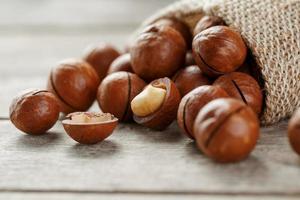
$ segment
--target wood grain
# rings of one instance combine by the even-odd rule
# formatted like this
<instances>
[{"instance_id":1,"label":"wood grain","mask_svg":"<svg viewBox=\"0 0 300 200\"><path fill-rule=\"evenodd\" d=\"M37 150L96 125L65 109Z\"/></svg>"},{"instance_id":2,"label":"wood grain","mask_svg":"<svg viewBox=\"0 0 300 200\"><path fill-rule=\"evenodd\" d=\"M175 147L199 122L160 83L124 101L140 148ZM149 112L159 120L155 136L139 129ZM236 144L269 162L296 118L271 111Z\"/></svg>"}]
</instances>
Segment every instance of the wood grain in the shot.
<instances>
[{"instance_id":1,"label":"wood grain","mask_svg":"<svg viewBox=\"0 0 300 200\"><path fill-rule=\"evenodd\" d=\"M48 135L37 137L23 135L13 127L9 121L0 121L1 148L0 153L0 175L1 179L0 189L5 190L63 191L68 192L124 192L184 194L220 194L235 195L239 194L252 195L300 195L300 184L299 180L300 172L300 160L291 150L285 137L286 121L274 127L262 129L262 135L258 145L254 152L246 161L234 164L221 165L213 162L202 155L196 147L194 143L180 134L175 124L164 132L156 132L134 125L120 125L117 131L107 140L97 145L87 146L77 144L66 135L59 123Z\"/></svg>"}]
</instances>

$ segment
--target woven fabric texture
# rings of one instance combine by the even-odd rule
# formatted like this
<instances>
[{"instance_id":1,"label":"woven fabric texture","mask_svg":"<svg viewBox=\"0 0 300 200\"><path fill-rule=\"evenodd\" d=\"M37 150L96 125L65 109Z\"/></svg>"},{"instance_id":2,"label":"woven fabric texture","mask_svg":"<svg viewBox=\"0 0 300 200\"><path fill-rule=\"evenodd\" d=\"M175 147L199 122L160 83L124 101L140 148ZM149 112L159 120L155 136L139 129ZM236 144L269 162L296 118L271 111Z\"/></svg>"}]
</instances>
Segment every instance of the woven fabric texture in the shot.
<instances>
[{"instance_id":1,"label":"woven fabric texture","mask_svg":"<svg viewBox=\"0 0 300 200\"><path fill-rule=\"evenodd\" d=\"M225 21L227 25L240 32L260 68L262 76L264 80L265 106L263 114L261 118L262 124L266 125L273 124L281 120L290 116L300 105L300 0L183 0L163 9L155 14L144 23L142 27L159 18L166 17L174 17L183 20L189 25L192 30L199 19L206 14L219 16Z\"/></svg>"}]
</instances>

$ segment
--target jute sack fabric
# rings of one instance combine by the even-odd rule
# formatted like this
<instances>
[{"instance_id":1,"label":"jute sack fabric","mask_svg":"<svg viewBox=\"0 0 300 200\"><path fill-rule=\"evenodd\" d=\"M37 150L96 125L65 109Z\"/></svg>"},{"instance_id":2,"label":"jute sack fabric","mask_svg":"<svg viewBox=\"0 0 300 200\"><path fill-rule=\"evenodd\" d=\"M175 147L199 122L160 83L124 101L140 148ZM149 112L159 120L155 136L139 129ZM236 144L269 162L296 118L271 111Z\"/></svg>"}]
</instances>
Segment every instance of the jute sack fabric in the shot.
<instances>
[{"instance_id":1,"label":"jute sack fabric","mask_svg":"<svg viewBox=\"0 0 300 200\"><path fill-rule=\"evenodd\" d=\"M205 14L219 16L225 21L227 25L240 32L250 50L259 66L264 82L265 102L265 106L261 121L263 125L270 125L290 116L300 105L300 0L184 0L175 3L155 14L144 23L142 27L160 18L167 17L174 17L182 20L187 23L192 30L201 17Z\"/></svg>"}]
</instances>

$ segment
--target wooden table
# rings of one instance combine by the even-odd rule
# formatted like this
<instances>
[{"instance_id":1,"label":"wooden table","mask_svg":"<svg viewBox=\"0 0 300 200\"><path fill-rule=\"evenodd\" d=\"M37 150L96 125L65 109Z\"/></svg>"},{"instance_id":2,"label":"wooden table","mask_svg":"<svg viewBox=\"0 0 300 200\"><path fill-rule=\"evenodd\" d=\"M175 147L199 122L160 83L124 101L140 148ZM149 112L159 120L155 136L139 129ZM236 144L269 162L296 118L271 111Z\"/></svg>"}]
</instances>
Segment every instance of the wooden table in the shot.
<instances>
[{"instance_id":1,"label":"wooden table","mask_svg":"<svg viewBox=\"0 0 300 200\"><path fill-rule=\"evenodd\" d=\"M200 199L300 199L300 158L290 150L286 136L287 121L283 121L271 127L262 128L259 142L255 150L245 162L223 165L215 163L203 156L195 146L194 142L181 135L175 123L164 132L155 132L133 124L119 126L116 132L107 140L97 145L89 146L77 144L68 137L63 130L60 122L46 135L39 137L27 136L15 129L8 119L8 106L13 96L23 89L30 87L38 88L45 86L47 74L52 66L62 59L70 57L80 57L86 44L104 41L110 41L119 47L123 46L131 33L143 19L155 10L172 2L172 0L161 1L157 0L91 0L87 1L75 0L28 1L13 0L9 1L1 1L0 12L0 125L0 199L97 199L101 198L106 199ZM91 109L98 110L97 104Z\"/></svg>"}]
</instances>

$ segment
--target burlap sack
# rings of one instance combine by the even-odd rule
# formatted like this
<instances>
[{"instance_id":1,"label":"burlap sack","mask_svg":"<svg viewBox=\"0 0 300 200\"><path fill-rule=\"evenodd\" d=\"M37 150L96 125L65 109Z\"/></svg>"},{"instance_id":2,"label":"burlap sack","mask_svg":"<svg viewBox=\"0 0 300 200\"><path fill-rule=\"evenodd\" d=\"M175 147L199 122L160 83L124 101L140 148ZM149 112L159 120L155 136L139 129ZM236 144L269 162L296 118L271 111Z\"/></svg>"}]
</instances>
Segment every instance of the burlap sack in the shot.
<instances>
[{"instance_id":1,"label":"burlap sack","mask_svg":"<svg viewBox=\"0 0 300 200\"><path fill-rule=\"evenodd\" d=\"M265 108L261 120L264 125L272 124L291 115L300 104L300 0L182 0L160 11L154 15L143 24L144 26L162 17L174 17L183 20L189 25L192 30L197 22L204 14L215 15L220 17L231 27L240 32L251 51L256 61L260 68L265 84Z\"/></svg>"}]
</instances>

